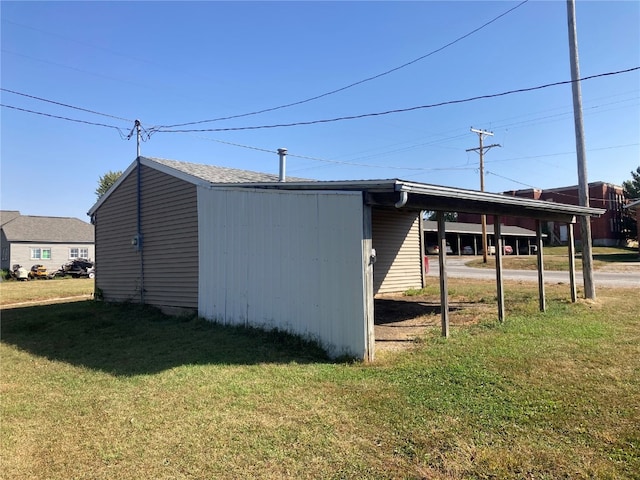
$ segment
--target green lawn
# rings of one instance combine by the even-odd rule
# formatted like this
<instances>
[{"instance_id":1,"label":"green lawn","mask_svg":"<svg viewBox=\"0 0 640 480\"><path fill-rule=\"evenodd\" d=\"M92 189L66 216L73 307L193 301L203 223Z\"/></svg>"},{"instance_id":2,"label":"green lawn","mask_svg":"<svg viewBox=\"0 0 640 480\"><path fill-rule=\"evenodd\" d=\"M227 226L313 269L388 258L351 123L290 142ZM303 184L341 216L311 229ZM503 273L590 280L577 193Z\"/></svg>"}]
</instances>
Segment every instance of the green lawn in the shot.
<instances>
[{"instance_id":1,"label":"green lawn","mask_svg":"<svg viewBox=\"0 0 640 480\"><path fill-rule=\"evenodd\" d=\"M599 289L597 302L566 302L566 286L548 286L548 313L537 312L536 285L506 283L507 323L497 325L493 309L485 309L472 326L453 327L450 339L441 339L435 327L406 351L382 353L374 364L328 360L316 346L286 335L219 326L194 318L174 318L132 305L110 305L88 301L2 310L0 437L2 478L21 479L215 479L257 478L270 479L394 479L398 478L457 479L505 478L522 479L640 479L640 323L636 289ZM494 283L449 279L452 299L481 304L496 293ZM437 301L437 291L426 291Z\"/></svg>"},{"instance_id":2,"label":"green lawn","mask_svg":"<svg viewBox=\"0 0 640 480\"><path fill-rule=\"evenodd\" d=\"M593 266L595 270L604 269L613 265L632 266L636 266L640 267L640 256L637 249L632 248L610 247L594 247L593 252ZM567 247L544 247L543 254L544 270L561 271L569 271L569 258ZM537 270L537 257L534 255L503 255L503 268L508 269L533 270ZM495 268L495 257L491 256L489 261L485 264L482 258L475 258L466 262L466 265L478 268ZM581 253L577 252L575 258L576 269L581 271L582 265Z\"/></svg>"}]
</instances>

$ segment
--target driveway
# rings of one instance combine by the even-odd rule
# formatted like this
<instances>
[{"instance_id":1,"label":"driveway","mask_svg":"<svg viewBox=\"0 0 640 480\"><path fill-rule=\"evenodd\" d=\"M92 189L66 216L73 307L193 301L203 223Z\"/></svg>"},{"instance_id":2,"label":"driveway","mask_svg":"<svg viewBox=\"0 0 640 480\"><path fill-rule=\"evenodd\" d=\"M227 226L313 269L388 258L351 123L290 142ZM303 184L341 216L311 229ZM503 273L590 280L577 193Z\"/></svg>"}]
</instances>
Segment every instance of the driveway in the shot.
<instances>
[{"instance_id":1,"label":"driveway","mask_svg":"<svg viewBox=\"0 0 640 480\"><path fill-rule=\"evenodd\" d=\"M594 271L594 282L597 287L633 287L640 288L640 264L626 264L613 267L608 267L607 271L598 270ZM495 269L489 269L468 267L464 264L475 257L446 256L448 277L484 279L496 279ZM537 270L503 270L503 276L505 280L529 281L538 282ZM569 283L569 272L544 270L544 277L545 283ZM428 277L439 277L438 256L429 256L430 266ZM578 286L583 286L583 276L581 270L576 270L576 281ZM618 271L609 271L614 267Z\"/></svg>"}]
</instances>

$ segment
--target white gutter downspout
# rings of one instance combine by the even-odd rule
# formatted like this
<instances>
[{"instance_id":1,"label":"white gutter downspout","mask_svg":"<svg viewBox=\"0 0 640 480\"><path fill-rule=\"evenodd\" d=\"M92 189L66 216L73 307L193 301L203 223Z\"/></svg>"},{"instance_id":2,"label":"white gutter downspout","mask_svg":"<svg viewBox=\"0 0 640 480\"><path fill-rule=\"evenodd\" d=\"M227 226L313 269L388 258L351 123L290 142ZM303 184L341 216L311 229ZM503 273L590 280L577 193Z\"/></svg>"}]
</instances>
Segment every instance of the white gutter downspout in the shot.
<instances>
[{"instance_id":1,"label":"white gutter downspout","mask_svg":"<svg viewBox=\"0 0 640 480\"><path fill-rule=\"evenodd\" d=\"M397 208L401 208L405 206L408 200L408 192L406 191L401 191L400 194L400 199L395 203L395 207Z\"/></svg>"}]
</instances>

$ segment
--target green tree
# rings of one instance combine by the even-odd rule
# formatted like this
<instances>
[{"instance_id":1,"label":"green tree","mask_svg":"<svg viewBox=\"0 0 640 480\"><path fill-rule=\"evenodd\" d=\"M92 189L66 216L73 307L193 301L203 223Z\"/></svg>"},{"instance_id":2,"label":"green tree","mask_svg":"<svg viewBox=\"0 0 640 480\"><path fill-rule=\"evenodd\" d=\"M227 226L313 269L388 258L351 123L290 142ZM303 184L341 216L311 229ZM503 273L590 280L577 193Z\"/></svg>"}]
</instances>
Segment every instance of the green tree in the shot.
<instances>
[{"instance_id":1,"label":"green tree","mask_svg":"<svg viewBox=\"0 0 640 480\"><path fill-rule=\"evenodd\" d=\"M624 181L622 185L624 190L625 197L628 199L635 199L640 198L640 165L636 170L631 172L632 180Z\"/></svg>"},{"instance_id":2,"label":"green tree","mask_svg":"<svg viewBox=\"0 0 640 480\"><path fill-rule=\"evenodd\" d=\"M639 215L638 209L634 212L629 209L623 209L622 220L622 228L626 239L638 239L638 234L636 216ZM622 183L625 198L630 199L636 199L640 198L640 165L636 170L631 172L632 179Z\"/></svg>"},{"instance_id":3,"label":"green tree","mask_svg":"<svg viewBox=\"0 0 640 480\"><path fill-rule=\"evenodd\" d=\"M109 189L118 179L122 175L123 171L109 171L101 176L98 181L98 186L95 191L97 198L99 198L106 193Z\"/></svg>"},{"instance_id":4,"label":"green tree","mask_svg":"<svg viewBox=\"0 0 640 480\"><path fill-rule=\"evenodd\" d=\"M457 222L457 218L458 216L457 212L445 212L444 217L446 222ZM424 219L433 221L437 220L437 212L433 211L425 211L424 215Z\"/></svg>"}]
</instances>

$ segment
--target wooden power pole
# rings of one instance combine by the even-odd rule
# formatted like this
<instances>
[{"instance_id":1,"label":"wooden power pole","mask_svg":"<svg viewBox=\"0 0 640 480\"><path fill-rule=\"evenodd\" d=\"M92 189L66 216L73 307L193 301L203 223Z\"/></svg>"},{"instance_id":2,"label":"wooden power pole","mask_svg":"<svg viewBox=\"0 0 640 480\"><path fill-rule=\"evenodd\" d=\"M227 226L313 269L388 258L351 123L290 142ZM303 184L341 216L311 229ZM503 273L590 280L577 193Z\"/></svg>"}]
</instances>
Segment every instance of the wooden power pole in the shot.
<instances>
[{"instance_id":1,"label":"wooden power pole","mask_svg":"<svg viewBox=\"0 0 640 480\"><path fill-rule=\"evenodd\" d=\"M571 71L574 118L578 172L578 189L579 205L589 207L589 198L583 122L582 113L580 77L579 70L576 23L575 18L575 0L567 0L568 27ZM582 257L584 290L586 299L596 299L593 275L592 241L590 221L590 216L580 216Z\"/></svg>"},{"instance_id":2,"label":"wooden power pole","mask_svg":"<svg viewBox=\"0 0 640 480\"><path fill-rule=\"evenodd\" d=\"M479 134L479 147L465 150L468 151L475 151L479 153L480 161L480 190L484 193L484 151L496 147L502 146L498 144L493 144L485 146L483 144L483 140L484 136L493 136L492 132L471 128L471 132ZM482 236L483 262L487 264L487 253L488 247L487 243L486 220L486 214L481 215Z\"/></svg>"}]
</instances>

